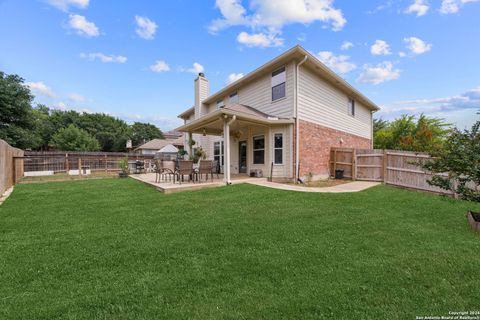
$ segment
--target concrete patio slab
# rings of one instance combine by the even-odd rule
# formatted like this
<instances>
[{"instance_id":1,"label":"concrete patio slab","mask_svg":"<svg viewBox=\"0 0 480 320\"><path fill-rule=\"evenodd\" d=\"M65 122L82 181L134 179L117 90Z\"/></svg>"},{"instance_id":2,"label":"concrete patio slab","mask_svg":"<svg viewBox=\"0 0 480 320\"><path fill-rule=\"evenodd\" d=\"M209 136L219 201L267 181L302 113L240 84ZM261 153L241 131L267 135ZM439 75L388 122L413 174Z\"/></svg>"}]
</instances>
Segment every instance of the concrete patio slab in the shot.
<instances>
[{"instance_id":1,"label":"concrete patio slab","mask_svg":"<svg viewBox=\"0 0 480 320\"><path fill-rule=\"evenodd\" d=\"M380 184L379 182L355 181L351 182L330 187L306 187L298 185L294 185L272 182L266 181L249 181L248 183L256 185L261 186L277 189L290 191L305 192L328 193L342 193L357 192L362 191Z\"/></svg>"},{"instance_id":2,"label":"concrete patio slab","mask_svg":"<svg viewBox=\"0 0 480 320\"><path fill-rule=\"evenodd\" d=\"M380 184L377 182L355 181L330 187L306 187L298 185L285 184L274 182L270 182L265 178L253 178L243 175L237 175L232 177L232 184L248 183L250 184L282 190L302 192L333 193L338 193L359 192ZM215 176L213 180L191 183L193 182L185 182L181 184L177 182L167 181L155 182L155 173L148 173L146 174L142 174L130 175L130 177L154 187L158 190L166 194L186 191L190 191L208 188L225 186L222 175Z\"/></svg>"},{"instance_id":3,"label":"concrete patio slab","mask_svg":"<svg viewBox=\"0 0 480 320\"><path fill-rule=\"evenodd\" d=\"M174 183L168 180L167 181L155 182L155 173L147 173L145 174L140 174L130 175L129 177L147 184L154 187L158 190L166 194L186 191L190 191L208 188L224 186L226 185L223 181L223 175L215 175L213 180L208 180L199 182L191 183L193 182ZM243 175L236 175L232 177L232 184L245 183L251 181L266 181L266 178L253 178Z\"/></svg>"}]
</instances>

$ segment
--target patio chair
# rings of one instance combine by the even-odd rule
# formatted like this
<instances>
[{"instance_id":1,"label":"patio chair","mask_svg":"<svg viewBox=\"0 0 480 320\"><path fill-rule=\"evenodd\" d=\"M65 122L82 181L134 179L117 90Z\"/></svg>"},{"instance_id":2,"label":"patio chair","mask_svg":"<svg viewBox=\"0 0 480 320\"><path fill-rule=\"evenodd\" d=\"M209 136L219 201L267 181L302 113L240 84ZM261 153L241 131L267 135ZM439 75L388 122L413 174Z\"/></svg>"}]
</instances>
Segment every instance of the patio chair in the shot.
<instances>
[{"instance_id":1,"label":"patio chair","mask_svg":"<svg viewBox=\"0 0 480 320\"><path fill-rule=\"evenodd\" d=\"M214 160L212 164L211 170L212 174L212 181L213 179L213 174L216 174L217 178L218 179L219 179L219 175L220 171L219 161L218 160Z\"/></svg>"},{"instance_id":2,"label":"patio chair","mask_svg":"<svg viewBox=\"0 0 480 320\"><path fill-rule=\"evenodd\" d=\"M171 160L167 160L169 161L162 161L163 163L163 170L162 175L164 178L164 180L167 180L167 176L170 181L171 181L173 177L173 182L175 182L176 166L176 165L175 161Z\"/></svg>"},{"instance_id":3,"label":"patio chair","mask_svg":"<svg viewBox=\"0 0 480 320\"><path fill-rule=\"evenodd\" d=\"M155 160L154 163L155 181L155 183L157 183L161 181L161 178L164 170L163 165L163 161L161 160Z\"/></svg>"},{"instance_id":4,"label":"patio chair","mask_svg":"<svg viewBox=\"0 0 480 320\"><path fill-rule=\"evenodd\" d=\"M175 173L175 174L178 178L179 183L181 184L185 175L189 176L189 181L193 179L195 173L193 167L193 161L187 160L180 160L178 163L178 167ZM175 176L174 178L174 184L175 182Z\"/></svg>"},{"instance_id":5,"label":"patio chair","mask_svg":"<svg viewBox=\"0 0 480 320\"><path fill-rule=\"evenodd\" d=\"M213 161L211 160L200 160L198 170L199 180L201 180L203 174L205 174L206 178L206 180L208 180L208 176L211 175L211 179L213 182Z\"/></svg>"}]
</instances>

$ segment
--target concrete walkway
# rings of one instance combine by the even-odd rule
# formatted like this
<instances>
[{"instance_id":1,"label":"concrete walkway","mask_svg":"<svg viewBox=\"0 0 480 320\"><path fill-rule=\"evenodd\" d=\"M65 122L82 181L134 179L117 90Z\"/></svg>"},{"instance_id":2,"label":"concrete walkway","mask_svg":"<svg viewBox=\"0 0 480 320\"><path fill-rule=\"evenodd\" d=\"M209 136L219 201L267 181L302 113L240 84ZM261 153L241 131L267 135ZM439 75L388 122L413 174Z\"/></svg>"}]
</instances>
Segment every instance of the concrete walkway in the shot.
<instances>
[{"instance_id":1,"label":"concrete walkway","mask_svg":"<svg viewBox=\"0 0 480 320\"><path fill-rule=\"evenodd\" d=\"M277 189L290 191L305 192L330 193L338 193L359 192L380 184L379 182L356 181L338 185L330 187L306 187L298 185L291 185L272 182L269 182L265 180L250 180L245 183Z\"/></svg>"}]
</instances>

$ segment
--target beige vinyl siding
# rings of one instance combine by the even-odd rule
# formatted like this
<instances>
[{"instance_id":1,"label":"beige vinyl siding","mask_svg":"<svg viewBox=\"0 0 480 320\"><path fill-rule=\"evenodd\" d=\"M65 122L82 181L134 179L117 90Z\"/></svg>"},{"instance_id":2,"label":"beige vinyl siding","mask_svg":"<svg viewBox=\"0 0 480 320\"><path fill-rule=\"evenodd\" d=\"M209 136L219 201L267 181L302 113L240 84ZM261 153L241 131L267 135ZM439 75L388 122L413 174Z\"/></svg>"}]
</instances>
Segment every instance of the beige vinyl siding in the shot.
<instances>
[{"instance_id":1,"label":"beige vinyl siding","mask_svg":"<svg viewBox=\"0 0 480 320\"><path fill-rule=\"evenodd\" d=\"M268 171L274 158L274 136L277 132L283 134L283 164L273 164L272 177L280 177L284 178L293 176L292 170L293 158L293 129L292 125L289 126L284 126L274 127L270 128L269 146L270 146L268 151L269 155L270 162L268 164ZM266 172L266 176L270 176L270 171Z\"/></svg>"},{"instance_id":2,"label":"beige vinyl siding","mask_svg":"<svg viewBox=\"0 0 480 320\"><path fill-rule=\"evenodd\" d=\"M294 116L293 112L294 90L294 63L285 64L286 70L286 97L273 102L272 103L271 73L277 69L272 69L271 72L255 79L249 83L242 86L227 93L223 98L225 105L229 105L229 95L237 90L238 94L238 103L250 106L269 115L276 116L282 118L290 118ZM205 113L216 111L216 102L211 103L211 104L204 106Z\"/></svg>"},{"instance_id":3,"label":"beige vinyl siding","mask_svg":"<svg viewBox=\"0 0 480 320\"><path fill-rule=\"evenodd\" d=\"M299 119L319 124L331 128L370 139L371 135L372 116L371 111L359 102L355 100L355 116L348 115L348 100L349 96L338 89L331 84L324 80L310 69L304 67L300 67L299 78L298 109Z\"/></svg>"}]
</instances>

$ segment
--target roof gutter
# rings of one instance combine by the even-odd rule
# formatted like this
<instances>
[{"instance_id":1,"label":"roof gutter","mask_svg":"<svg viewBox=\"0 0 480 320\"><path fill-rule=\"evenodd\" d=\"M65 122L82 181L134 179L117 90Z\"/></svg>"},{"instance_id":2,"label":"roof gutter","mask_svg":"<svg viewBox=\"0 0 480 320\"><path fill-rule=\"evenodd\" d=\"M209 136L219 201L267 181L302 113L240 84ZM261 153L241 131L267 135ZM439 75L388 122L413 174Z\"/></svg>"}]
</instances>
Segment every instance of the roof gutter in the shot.
<instances>
[{"instance_id":1,"label":"roof gutter","mask_svg":"<svg viewBox=\"0 0 480 320\"><path fill-rule=\"evenodd\" d=\"M308 58L308 55L305 55L304 59L299 63L296 65L295 84L295 97L294 101L295 117L295 126L296 134L295 132L296 140L295 145L296 151L295 155L296 154L295 158L296 162L295 169L295 182L296 184L299 179L299 140L300 142L299 135L299 129L298 108L298 104L299 82L299 70L300 66L306 62Z\"/></svg>"}]
</instances>

